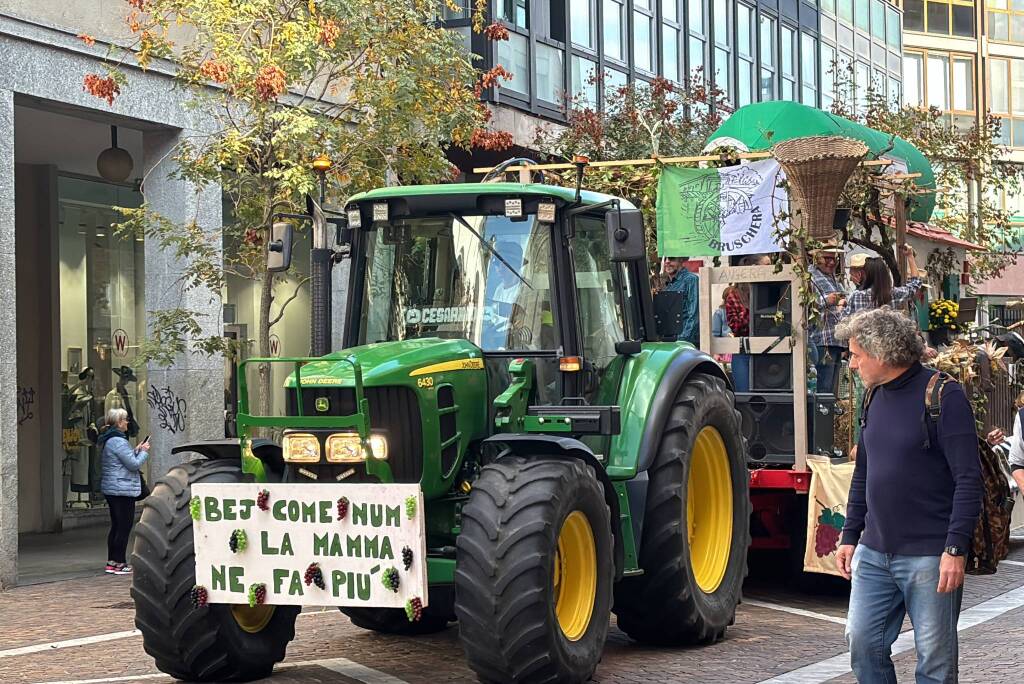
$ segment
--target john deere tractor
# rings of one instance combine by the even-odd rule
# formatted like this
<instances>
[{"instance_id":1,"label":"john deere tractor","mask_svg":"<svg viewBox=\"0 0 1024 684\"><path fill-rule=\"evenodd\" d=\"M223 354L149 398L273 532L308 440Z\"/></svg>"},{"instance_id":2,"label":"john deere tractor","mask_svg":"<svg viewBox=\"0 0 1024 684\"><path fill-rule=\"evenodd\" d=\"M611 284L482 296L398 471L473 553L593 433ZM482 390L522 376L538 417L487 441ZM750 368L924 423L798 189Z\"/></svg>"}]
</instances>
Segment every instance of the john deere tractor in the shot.
<instances>
[{"instance_id":1,"label":"john deere tractor","mask_svg":"<svg viewBox=\"0 0 1024 684\"><path fill-rule=\"evenodd\" d=\"M655 322L641 214L627 200L539 183L491 183L383 188L353 197L336 219L325 219L314 202L313 358L245 360L240 369L239 438L177 447L202 457L170 470L154 487L137 530L132 591L146 650L165 673L188 680L244 680L267 676L284 657L301 603L323 605L316 594L286 603L273 598L219 602L197 586L196 553L204 551L192 487L213 483L246 483L253 490L302 485L370 492L397 484L411 485L421 495L427 588L418 607L350 603L340 608L357 626L376 632L413 635L439 631L455 621L471 668L486 682L581 682L590 679L600 659L613 611L619 628L638 642L667 646L714 643L733 622L746 569L749 505L745 445L729 380L712 358L684 342L662 341ZM250 369L287 364L286 416L256 416L245 379ZM349 260L344 348L328 354L329 274L342 261ZM291 229L279 226L269 247L273 268L287 268ZM331 220L338 230L323 240Z\"/></svg>"}]
</instances>

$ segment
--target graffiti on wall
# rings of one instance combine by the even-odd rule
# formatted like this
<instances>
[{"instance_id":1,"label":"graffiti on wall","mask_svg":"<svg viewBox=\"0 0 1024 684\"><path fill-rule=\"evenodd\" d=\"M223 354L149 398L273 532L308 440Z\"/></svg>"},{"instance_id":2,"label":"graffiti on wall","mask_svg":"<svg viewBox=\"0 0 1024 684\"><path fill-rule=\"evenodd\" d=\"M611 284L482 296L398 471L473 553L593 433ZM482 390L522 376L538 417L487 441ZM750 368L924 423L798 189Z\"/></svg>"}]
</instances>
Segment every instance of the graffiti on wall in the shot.
<instances>
[{"instance_id":1,"label":"graffiti on wall","mask_svg":"<svg viewBox=\"0 0 1024 684\"><path fill-rule=\"evenodd\" d=\"M177 396L169 386L162 388L151 385L147 394L147 402L149 406L155 413L155 419L160 428L175 434L185 431L187 411L187 403L185 399Z\"/></svg>"},{"instance_id":2,"label":"graffiti on wall","mask_svg":"<svg viewBox=\"0 0 1024 684\"><path fill-rule=\"evenodd\" d=\"M35 402L35 391L33 387L26 387L18 386L17 391L17 422L19 426L34 417L34 413L31 409Z\"/></svg>"}]
</instances>

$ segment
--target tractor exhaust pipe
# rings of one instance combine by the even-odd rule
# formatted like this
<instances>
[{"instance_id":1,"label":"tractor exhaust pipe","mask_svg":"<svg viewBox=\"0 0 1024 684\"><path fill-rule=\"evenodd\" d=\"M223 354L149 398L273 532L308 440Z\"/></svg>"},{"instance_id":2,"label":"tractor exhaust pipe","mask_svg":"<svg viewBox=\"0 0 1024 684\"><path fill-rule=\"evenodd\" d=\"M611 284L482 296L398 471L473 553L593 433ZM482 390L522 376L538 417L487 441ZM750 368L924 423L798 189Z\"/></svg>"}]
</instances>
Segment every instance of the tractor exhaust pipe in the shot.
<instances>
[{"instance_id":1,"label":"tractor exhaust pipe","mask_svg":"<svg viewBox=\"0 0 1024 684\"><path fill-rule=\"evenodd\" d=\"M307 211L312 220L311 276L310 284L311 320L311 356L320 357L329 353L331 344L331 272L333 261L333 251L330 246L327 219L320 204L307 195Z\"/></svg>"}]
</instances>

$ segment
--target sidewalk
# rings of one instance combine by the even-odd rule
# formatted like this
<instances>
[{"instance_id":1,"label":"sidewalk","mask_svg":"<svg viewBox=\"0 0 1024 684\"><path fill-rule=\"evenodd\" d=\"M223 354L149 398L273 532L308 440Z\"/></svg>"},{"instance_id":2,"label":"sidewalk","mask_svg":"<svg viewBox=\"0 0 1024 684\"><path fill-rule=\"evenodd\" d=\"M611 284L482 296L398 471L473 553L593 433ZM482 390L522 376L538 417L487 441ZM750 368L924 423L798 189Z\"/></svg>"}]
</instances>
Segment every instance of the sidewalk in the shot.
<instances>
[{"instance_id":1,"label":"sidewalk","mask_svg":"<svg viewBox=\"0 0 1024 684\"><path fill-rule=\"evenodd\" d=\"M23 586L85 577L102 574L106 560L106 541L109 528L107 524L78 528L61 533L41 534L23 534L19 536L18 586ZM134 543L134 535L129 541L129 551Z\"/></svg>"}]
</instances>

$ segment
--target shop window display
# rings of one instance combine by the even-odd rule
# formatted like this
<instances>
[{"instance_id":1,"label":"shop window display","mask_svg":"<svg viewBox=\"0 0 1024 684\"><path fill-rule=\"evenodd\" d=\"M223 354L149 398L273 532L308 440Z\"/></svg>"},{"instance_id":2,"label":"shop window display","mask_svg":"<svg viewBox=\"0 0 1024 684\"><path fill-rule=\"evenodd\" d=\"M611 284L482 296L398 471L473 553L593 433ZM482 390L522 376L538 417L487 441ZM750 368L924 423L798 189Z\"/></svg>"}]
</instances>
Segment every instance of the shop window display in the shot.
<instances>
[{"instance_id":1,"label":"shop window display","mask_svg":"<svg viewBox=\"0 0 1024 684\"><path fill-rule=\"evenodd\" d=\"M105 505L100 489L101 452L94 444L98 426L109 408L123 408L129 411L129 439L133 444L142 437L140 427L148 423L145 375L145 366L138 358L139 343L145 333L144 256L142 239L118 234L113 226L121 219L114 207L137 207L142 197L133 188L65 175L58 178L61 366L63 475L65 506L74 509Z\"/></svg>"}]
</instances>

